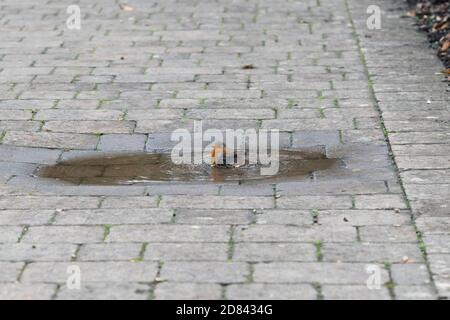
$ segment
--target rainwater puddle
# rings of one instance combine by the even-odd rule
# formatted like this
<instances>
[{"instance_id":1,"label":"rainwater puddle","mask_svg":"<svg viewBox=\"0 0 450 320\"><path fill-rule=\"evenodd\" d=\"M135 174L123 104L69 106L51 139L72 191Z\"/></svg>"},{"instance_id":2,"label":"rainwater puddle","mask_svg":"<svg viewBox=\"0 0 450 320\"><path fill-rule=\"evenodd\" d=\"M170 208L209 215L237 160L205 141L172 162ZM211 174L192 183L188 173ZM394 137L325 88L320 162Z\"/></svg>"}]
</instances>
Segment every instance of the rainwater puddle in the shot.
<instances>
[{"instance_id":1,"label":"rainwater puddle","mask_svg":"<svg viewBox=\"0 0 450 320\"><path fill-rule=\"evenodd\" d=\"M328 159L322 152L290 150L281 150L279 156L279 169L277 174L269 176L261 175L261 165L225 166L213 167L207 164L196 165L188 164L177 165L172 162L170 154L162 153L158 154L154 153L122 154L82 157L60 162L55 165L40 167L37 172L37 176L70 182L74 184L89 185L136 185L157 182L234 182L240 183L296 181L317 171L334 168L341 165L341 159Z\"/></svg>"}]
</instances>

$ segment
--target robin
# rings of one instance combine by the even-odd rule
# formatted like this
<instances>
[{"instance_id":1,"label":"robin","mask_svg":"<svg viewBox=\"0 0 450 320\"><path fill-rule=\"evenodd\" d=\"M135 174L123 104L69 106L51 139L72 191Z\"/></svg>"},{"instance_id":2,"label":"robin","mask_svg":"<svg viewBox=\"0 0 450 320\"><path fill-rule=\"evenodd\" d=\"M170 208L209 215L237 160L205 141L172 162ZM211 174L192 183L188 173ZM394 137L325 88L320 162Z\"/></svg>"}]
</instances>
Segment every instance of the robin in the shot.
<instances>
[{"instance_id":1,"label":"robin","mask_svg":"<svg viewBox=\"0 0 450 320\"><path fill-rule=\"evenodd\" d=\"M215 167L218 166L223 166L234 165L236 162L237 155L233 151L229 149L223 144L216 144L213 148L210 153L211 159L211 166Z\"/></svg>"}]
</instances>

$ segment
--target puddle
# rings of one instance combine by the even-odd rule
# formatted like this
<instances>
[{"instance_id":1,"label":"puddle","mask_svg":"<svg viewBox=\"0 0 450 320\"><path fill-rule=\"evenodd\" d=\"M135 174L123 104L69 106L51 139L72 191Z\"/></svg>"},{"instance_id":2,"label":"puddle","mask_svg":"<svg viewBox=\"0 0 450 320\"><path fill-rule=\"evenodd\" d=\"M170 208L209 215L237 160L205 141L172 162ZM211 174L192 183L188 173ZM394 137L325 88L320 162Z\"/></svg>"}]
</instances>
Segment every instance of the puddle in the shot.
<instances>
[{"instance_id":1,"label":"puddle","mask_svg":"<svg viewBox=\"0 0 450 320\"><path fill-rule=\"evenodd\" d=\"M207 164L197 165L176 165L171 160L170 154L150 154L146 153L132 154L124 154L82 157L60 162L56 165L40 167L37 171L38 177L50 178L83 185L123 185L144 184L154 182L192 182L196 181L205 182L232 182L245 183L263 181L269 182L274 181L294 181L309 175L316 171L329 169L339 166L341 162L339 159L328 159L322 152L308 151L280 150L280 162L278 174L271 176L264 176L260 174L261 165L244 165L240 167L213 167Z\"/></svg>"}]
</instances>

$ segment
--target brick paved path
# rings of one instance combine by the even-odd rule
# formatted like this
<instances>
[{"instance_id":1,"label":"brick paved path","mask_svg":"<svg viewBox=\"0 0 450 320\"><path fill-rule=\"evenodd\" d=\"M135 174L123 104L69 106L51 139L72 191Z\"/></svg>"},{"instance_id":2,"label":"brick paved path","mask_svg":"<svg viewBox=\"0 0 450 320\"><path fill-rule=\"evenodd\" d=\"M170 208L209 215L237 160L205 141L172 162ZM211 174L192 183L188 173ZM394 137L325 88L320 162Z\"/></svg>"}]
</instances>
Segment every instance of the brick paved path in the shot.
<instances>
[{"instance_id":1,"label":"brick paved path","mask_svg":"<svg viewBox=\"0 0 450 320\"><path fill-rule=\"evenodd\" d=\"M401 1L369 0L130 1L134 11L122 10L110 1L79 1L82 17L81 31L66 28L67 8L73 1L0 0L0 298L125 298L148 299L185 298L201 299L288 298L300 299L375 298L381 299L448 298L450 294L450 123L448 93L437 72L443 67L427 47L425 36L414 31L411 20L399 17L406 11ZM326 146L329 156L343 158L345 167L319 172L298 182L252 185L182 184L135 186L77 186L33 177L36 166L101 151L151 151L169 148L168 135L175 128L190 126L194 119L203 119L207 128L280 128L283 146L297 147ZM383 9L382 30L368 31L366 7L375 3ZM82 290L71 290L66 287L68 265L81 268ZM379 289L369 290L366 283L373 269L383 283ZM252 63L254 69L241 68Z\"/></svg>"}]
</instances>

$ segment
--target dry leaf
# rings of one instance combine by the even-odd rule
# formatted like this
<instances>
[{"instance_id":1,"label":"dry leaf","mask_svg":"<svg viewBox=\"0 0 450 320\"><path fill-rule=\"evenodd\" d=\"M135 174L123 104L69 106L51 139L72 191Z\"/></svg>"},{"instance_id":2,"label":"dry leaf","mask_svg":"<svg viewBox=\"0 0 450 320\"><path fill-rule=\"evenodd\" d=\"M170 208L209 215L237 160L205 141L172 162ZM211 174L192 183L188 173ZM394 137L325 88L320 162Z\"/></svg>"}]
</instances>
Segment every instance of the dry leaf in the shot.
<instances>
[{"instance_id":1,"label":"dry leaf","mask_svg":"<svg viewBox=\"0 0 450 320\"><path fill-rule=\"evenodd\" d=\"M446 23L439 23L434 26L433 26L432 30L433 32L449 28L450 24L449 22L444 22Z\"/></svg>"},{"instance_id":2,"label":"dry leaf","mask_svg":"<svg viewBox=\"0 0 450 320\"><path fill-rule=\"evenodd\" d=\"M441 49L440 50L441 52L445 52L448 51L449 47L450 49L450 40L448 40L446 39L443 44Z\"/></svg>"},{"instance_id":3,"label":"dry leaf","mask_svg":"<svg viewBox=\"0 0 450 320\"><path fill-rule=\"evenodd\" d=\"M119 6L121 9L121 10L129 12L134 10L134 7L131 6L127 4L119 4Z\"/></svg>"},{"instance_id":4,"label":"dry leaf","mask_svg":"<svg viewBox=\"0 0 450 320\"><path fill-rule=\"evenodd\" d=\"M243 71L244 70L255 69L255 66L253 64L250 64L242 66Z\"/></svg>"}]
</instances>

